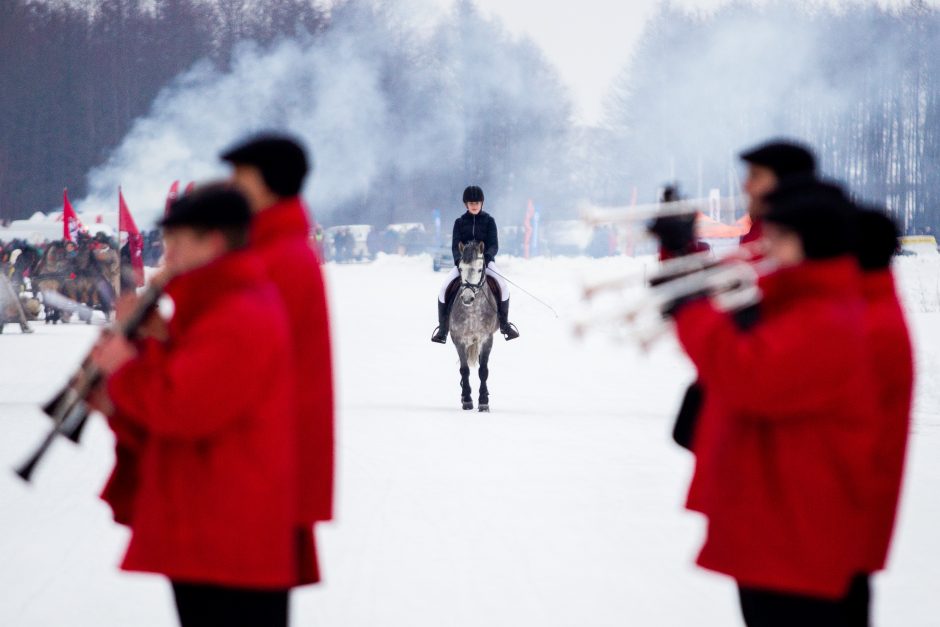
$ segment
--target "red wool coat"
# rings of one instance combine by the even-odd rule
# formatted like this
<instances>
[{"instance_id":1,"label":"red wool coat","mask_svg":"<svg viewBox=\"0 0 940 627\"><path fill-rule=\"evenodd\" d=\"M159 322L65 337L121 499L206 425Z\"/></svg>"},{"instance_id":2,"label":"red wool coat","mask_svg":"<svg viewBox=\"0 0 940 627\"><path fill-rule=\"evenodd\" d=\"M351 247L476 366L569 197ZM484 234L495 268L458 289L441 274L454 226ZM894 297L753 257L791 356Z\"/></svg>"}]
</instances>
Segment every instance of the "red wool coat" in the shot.
<instances>
[{"instance_id":1,"label":"red wool coat","mask_svg":"<svg viewBox=\"0 0 940 627\"><path fill-rule=\"evenodd\" d=\"M175 302L175 312L169 324L170 340L165 344L152 340L141 343L139 355L108 378L107 389L116 411L112 420L118 440L118 465L105 493L119 518L130 524L132 535L122 569L163 574L175 580L250 588L286 588L316 577L315 572L300 572L312 564L312 530L300 538L295 524L297 463L294 442L295 398L291 368L288 324L282 304L261 263L252 253L235 253L171 281L166 290Z\"/></svg>"},{"instance_id":2,"label":"red wool coat","mask_svg":"<svg viewBox=\"0 0 940 627\"><path fill-rule=\"evenodd\" d=\"M874 360L876 388L878 396L878 438L870 487L873 497L872 510L866 521L871 527L871 553L868 557L868 571L873 572L884 568L892 536L901 486L910 420L914 375L912 348L908 330L890 271L886 270L863 274L863 291L867 307L865 324L868 341Z\"/></svg>"},{"instance_id":3,"label":"red wool coat","mask_svg":"<svg viewBox=\"0 0 940 627\"><path fill-rule=\"evenodd\" d=\"M310 222L299 198L290 198L256 215L252 226L252 248L262 259L287 308L293 351L292 370L299 393L295 441L299 462L297 479L299 507L298 523L305 525L330 520L333 514L334 456L334 417L333 380L328 310L324 282L319 261L309 242Z\"/></svg>"},{"instance_id":4,"label":"red wool coat","mask_svg":"<svg viewBox=\"0 0 940 627\"><path fill-rule=\"evenodd\" d=\"M697 368L704 388L704 405L693 443L696 463L687 506L708 515L708 534L697 562L703 567L730 575L743 585L834 599L845 594L850 578L865 569L866 534L861 522L870 511L870 468L877 434L872 375L867 344L859 270L851 258L806 263L777 273L762 280L761 322L748 331L738 331L730 317L706 302L693 303L678 312L676 322L680 341Z\"/></svg>"}]
</instances>

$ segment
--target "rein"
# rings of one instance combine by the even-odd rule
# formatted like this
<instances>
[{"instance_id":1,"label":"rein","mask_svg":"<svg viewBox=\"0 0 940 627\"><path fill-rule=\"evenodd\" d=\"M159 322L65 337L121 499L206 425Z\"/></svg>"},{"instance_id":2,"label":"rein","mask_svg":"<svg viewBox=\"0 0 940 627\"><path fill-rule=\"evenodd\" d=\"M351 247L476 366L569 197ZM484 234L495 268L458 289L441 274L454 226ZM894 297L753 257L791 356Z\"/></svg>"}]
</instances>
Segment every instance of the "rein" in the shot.
<instances>
[{"instance_id":1,"label":"rein","mask_svg":"<svg viewBox=\"0 0 940 627\"><path fill-rule=\"evenodd\" d=\"M472 284L462 279L461 284L461 290L465 289L469 289L475 294L482 289L485 283L486 279L486 268L481 272L481 279L476 283Z\"/></svg>"}]
</instances>

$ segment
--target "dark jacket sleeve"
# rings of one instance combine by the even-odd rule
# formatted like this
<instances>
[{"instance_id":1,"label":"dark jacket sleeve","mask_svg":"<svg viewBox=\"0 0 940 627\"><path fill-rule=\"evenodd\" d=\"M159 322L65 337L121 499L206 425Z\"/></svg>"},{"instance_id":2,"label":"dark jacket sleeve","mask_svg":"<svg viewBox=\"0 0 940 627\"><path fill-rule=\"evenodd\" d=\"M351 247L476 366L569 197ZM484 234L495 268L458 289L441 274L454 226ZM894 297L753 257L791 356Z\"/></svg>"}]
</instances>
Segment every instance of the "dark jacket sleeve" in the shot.
<instances>
[{"instance_id":1,"label":"dark jacket sleeve","mask_svg":"<svg viewBox=\"0 0 940 627\"><path fill-rule=\"evenodd\" d=\"M460 219L458 218L454 223L452 238L452 250L454 261L454 265L458 267L460 259L459 246L461 241L460 236Z\"/></svg>"},{"instance_id":2,"label":"dark jacket sleeve","mask_svg":"<svg viewBox=\"0 0 940 627\"><path fill-rule=\"evenodd\" d=\"M488 264L494 260L496 255L498 252L498 234L495 220L492 216L488 216L489 222L485 243L485 263Z\"/></svg>"}]
</instances>

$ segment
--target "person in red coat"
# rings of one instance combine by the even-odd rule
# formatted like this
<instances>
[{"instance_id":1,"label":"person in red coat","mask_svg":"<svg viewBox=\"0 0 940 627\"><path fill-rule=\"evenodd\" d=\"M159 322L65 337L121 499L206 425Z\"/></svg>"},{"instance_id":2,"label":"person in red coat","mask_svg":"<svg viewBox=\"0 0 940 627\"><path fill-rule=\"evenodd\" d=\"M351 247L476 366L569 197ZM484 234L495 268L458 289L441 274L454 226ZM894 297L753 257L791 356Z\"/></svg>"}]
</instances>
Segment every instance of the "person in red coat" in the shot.
<instances>
[{"instance_id":1,"label":"person in red coat","mask_svg":"<svg viewBox=\"0 0 940 627\"><path fill-rule=\"evenodd\" d=\"M299 458L297 479L298 527L307 529L316 523L332 520L333 514L334 470L334 396L329 317L325 285L319 258L310 244L311 223L306 209L299 195L309 168L305 151L297 141L286 136L262 135L248 140L225 152L221 158L234 166L233 182L247 197L254 215L251 237L251 248L262 260L270 277L287 307L292 349L292 369L299 395L295 423L295 444Z\"/></svg>"},{"instance_id":2,"label":"person in red coat","mask_svg":"<svg viewBox=\"0 0 940 627\"><path fill-rule=\"evenodd\" d=\"M165 229L166 271L172 277L164 289L174 302L174 313L166 325L164 342L152 336L135 345L118 335L107 336L92 352L93 361L106 375L106 395L113 409L109 418L127 461L133 464L132 482L117 478L109 493L132 532L122 569L163 574L171 580L182 627L214 625L287 625L289 589L297 584L302 565L313 558L300 552L312 546L312 538L298 540L296 524L297 449L294 444L295 387L291 370L289 325L284 307L259 258L246 249L251 213L242 195L227 186L212 186L177 199L161 225ZM265 334L257 334L258 324L264 324Z\"/></svg>"},{"instance_id":3,"label":"person in red coat","mask_svg":"<svg viewBox=\"0 0 940 627\"><path fill-rule=\"evenodd\" d=\"M878 400L879 433L870 490L874 496L871 513L864 521L870 525L870 552L867 572L875 572L885 568L894 527L902 480L910 421L914 378L914 366L911 341L889 264L898 247L899 232L895 222L881 210L865 207L858 212L859 237L858 260L863 271L862 288L867 307L865 320L866 334L876 370L876 389Z\"/></svg>"},{"instance_id":4,"label":"person in red coat","mask_svg":"<svg viewBox=\"0 0 940 627\"><path fill-rule=\"evenodd\" d=\"M763 295L758 321L748 330L739 329L730 314L718 310L706 299L673 305L679 341L697 368L706 395L692 446L697 461L686 506L708 516L707 538L698 558L698 565L736 579L745 623L751 627L776 625L829 626L868 625L867 538L862 522L871 510L870 466L877 436L877 410L859 266L854 256L854 210L839 190L819 182L777 191L769 197L763 232L768 256L780 269L759 281Z\"/></svg>"}]
</instances>

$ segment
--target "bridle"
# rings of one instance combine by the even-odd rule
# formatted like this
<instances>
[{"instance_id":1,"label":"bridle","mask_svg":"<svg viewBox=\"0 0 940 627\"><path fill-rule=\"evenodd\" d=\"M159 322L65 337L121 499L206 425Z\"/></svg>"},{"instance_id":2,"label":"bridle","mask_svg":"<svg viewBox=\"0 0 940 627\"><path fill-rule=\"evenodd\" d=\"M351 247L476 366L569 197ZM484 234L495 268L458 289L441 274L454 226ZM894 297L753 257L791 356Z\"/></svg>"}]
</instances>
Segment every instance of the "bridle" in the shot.
<instances>
[{"instance_id":1,"label":"bridle","mask_svg":"<svg viewBox=\"0 0 940 627\"><path fill-rule=\"evenodd\" d=\"M491 294L483 290L487 280L485 261L484 262L484 267L480 273L480 278L478 282L474 283L461 279L460 288L458 292L458 295L468 288L472 292L474 299L482 292L485 301L493 311L497 311L498 309L492 300Z\"/></svg>"},{"instance_id":2,"label":"bridle","mask_svg":"<svg viewBox=\"0 0 940 627\"><path fill-rule=\"evenodd\" d=\"M478 292L482 289L485 283L486 279L486 271L485 267L480 273L480 280L475 283L471 283L467 281L462 279L460 287L462 292L465 289L469 289L476 296Z\"/></svg>"}]
</instances>

